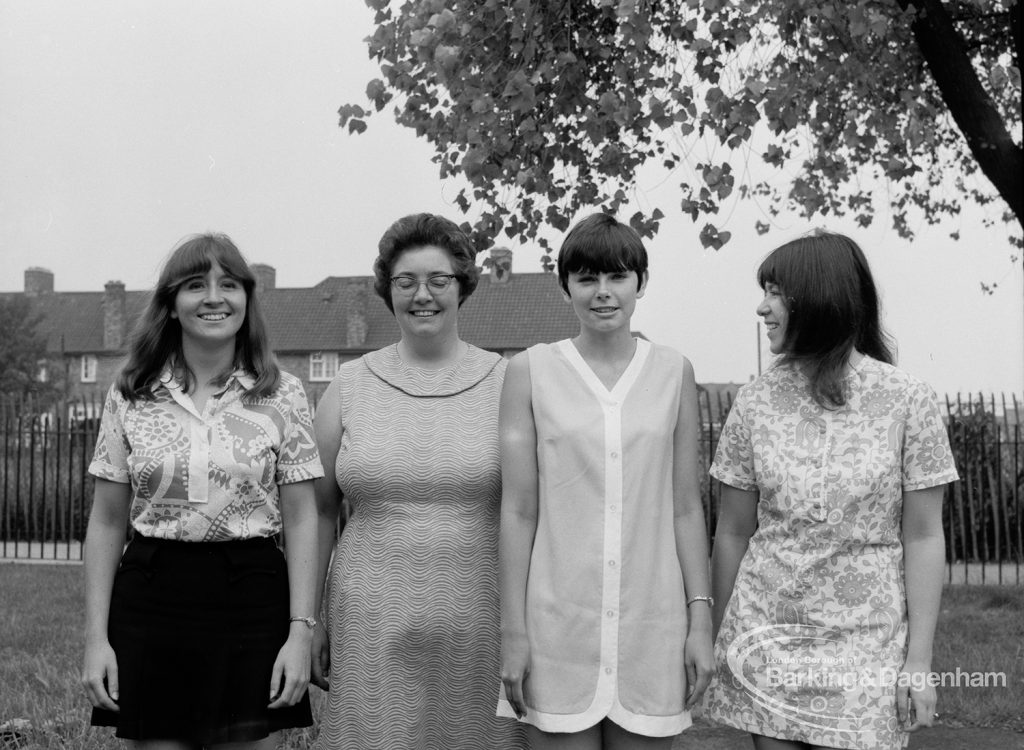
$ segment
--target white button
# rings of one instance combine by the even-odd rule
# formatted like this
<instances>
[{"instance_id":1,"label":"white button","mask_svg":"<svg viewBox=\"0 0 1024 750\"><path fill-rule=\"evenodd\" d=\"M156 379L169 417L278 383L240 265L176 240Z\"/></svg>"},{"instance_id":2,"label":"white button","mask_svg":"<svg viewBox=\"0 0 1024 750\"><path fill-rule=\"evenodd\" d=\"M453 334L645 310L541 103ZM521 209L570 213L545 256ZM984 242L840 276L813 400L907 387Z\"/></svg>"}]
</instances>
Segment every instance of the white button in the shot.
<instances>
[{"instance_id":1,"label":"white button","mask_svg":"<svg viewBox=\"0 0 1024 750\"><path fill-rule=\"evenodd\" d=\"M610 675L612 672L613 671L611 667L606 667L605 669L605 673Z\"/></svg>"},{"instance_id":2,"label":"white button","mask_svg":"<svg viewBox=\"0 0 1024 750\"><path fill-rule=\"evenodd\" d=\"M618 453L613 451L611 454L610 454L613 459L617 459L618 457Z\"/></svg>"},{"instance_id":3,"label":"white button","mask_svg":"<svg viewBox=\"0 0 1024 750\"><path fill-rule=\"evenodd\" d=\"M610 510L613 512L617 511L617 506L613 505L611 507L610 505Z\"/></svg>"},{"instance_id":4,"label":"white button","mask_svg":"<svg viewBox=\"0 0 1024 750\"><path fill-rule=\"evenodd\" d=\"M608 610L607 613L606 613L609 618L614 617L615 612L613 611L615 610Z\"/></svg>"},{"instance_id":5,"label":"white button","mask_svg":"<svg viewBox=\"0 0 1024 750\"><path fill-rule=\"evenodd\" d=\"M615 567L616 563L615 560L610 560L608 564L611 567Z\"/></svg>"}]
</instances>

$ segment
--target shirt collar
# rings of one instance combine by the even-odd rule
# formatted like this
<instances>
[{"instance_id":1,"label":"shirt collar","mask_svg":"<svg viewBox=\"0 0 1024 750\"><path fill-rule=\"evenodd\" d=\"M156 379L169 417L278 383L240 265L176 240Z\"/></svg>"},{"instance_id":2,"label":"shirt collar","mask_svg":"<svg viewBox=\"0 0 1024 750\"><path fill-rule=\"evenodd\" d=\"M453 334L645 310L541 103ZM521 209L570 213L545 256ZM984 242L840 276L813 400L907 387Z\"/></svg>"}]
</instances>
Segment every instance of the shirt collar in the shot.
<instances>
[{"instance_id":1,"label":"shirt collar","mask_svg":"<svg viewBox=\"0 0 1024 750\"><path fill-rule=\"evenodd\" d=\"M165 365L159 377L153 384L152 389L154 393L161 387L165 387L169 390L183 390L183 385L175 376L172 369L169 365ZM232 381L236 381L243 390L251 390L255 384L255 378L243 368L238 368L231 373L228 379L227 387L231 386Z\"/></svg>"},{"instance_id":2,"label":"shirt collar","mask_svg":"<svg viewBox=\"0 0 1024 750\"><path fill-rule=\"evenodd\" d=\"M230 376L229 380L234 379L246 391L250 390L255 386L256 380L251 374L242 368L238 368Z\"/></svg>"}]
</instances>

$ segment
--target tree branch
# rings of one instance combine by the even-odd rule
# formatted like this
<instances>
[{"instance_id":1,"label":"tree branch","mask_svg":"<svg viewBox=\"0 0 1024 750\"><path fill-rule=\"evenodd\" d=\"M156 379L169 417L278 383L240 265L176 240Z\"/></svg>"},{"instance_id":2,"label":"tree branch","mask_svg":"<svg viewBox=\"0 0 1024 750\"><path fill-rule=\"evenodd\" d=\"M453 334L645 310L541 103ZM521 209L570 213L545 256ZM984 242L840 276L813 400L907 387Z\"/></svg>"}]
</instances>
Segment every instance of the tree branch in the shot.
<instances>
[{"instance_id":1,"label":"tree branch","mask_svg":"<svg viewBox=\"0 0 1024 750\"><path fill-rule=\"evenodd\" d=\"M1022 47L1024 47L1024 36L1022 36L1021 11L1021 3L1019 0L1010 7L1010 20L1011 32L1013 40L1013 63L1015 67L1020 68L1021 60Z\"/></svg>"},{"instance_id":2,"label":"tree branch","mask_svg":"<svg viewBox=\"0 0 1024 750\"><path fill-rule=\"evenodd\" d=\"M912 27L915 39L948 108L983 173L988 177L1024 227L1024 150L1013 141L1000 115L982 86L966 52L964 40L957 31L941 0L898 0L903 8L913 8L916 14Z\"/></svg>"}]
</instances>

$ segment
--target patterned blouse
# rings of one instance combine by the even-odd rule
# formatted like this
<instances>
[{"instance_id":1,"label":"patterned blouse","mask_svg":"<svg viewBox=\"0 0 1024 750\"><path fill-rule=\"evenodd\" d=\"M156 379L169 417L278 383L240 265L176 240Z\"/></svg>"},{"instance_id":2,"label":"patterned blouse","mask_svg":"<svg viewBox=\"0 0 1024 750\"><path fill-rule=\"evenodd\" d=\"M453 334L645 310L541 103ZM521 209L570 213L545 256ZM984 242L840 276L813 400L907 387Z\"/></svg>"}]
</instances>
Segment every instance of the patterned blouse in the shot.
<instances>
[{"instance_id":1,"label":"patterned blouse","mask_svg":"<svg viewBox=\"0 0 1024 750\"><path fill-rule=\"evenodd\" d=\"M186 541L218 541L273 536L282 530L277 485L311 480L324 475L312 431L310 409L300 380L283 371L277 391L269 397L245 397L245 390L254 386L253 378L240 370L232 374L225 389L208 399L201 413L168 370L153 388L153 399L132 404L113 386L108 393L90 474L105 480L132 484L130 522L136 532L145 536Z\"/></svg>"}]
</instances>

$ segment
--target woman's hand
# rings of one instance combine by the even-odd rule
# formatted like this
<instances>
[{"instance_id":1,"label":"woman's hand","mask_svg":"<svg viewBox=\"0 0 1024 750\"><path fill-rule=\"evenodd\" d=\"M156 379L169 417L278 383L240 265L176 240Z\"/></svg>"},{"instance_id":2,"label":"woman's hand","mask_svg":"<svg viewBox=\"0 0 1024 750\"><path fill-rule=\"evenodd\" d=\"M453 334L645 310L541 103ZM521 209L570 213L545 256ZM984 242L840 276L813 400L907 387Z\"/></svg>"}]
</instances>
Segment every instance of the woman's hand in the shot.
<instances>
[{"instance_id":1,"label":"woman's hand","mask_svg":"<svg viewBox=\"0 0 1024 750\"><path fill-rule=\"evenodd\" d=\"M502 655L501 678L507 700L518 718L526 716L526 705L524 695L524 682L529 673L530 651L527 637L525 633L512 635L503 634L502 641Z\"/></svg>"},{"instance_id":2,"label":"woman's hand","mask_svg":"<svg viewBox=\"0 0 1024 750\"><path fill-rule=\"evenodd\" d=\"M937 697L935 686L931 681L931 671L927 665L912 664L908 661L898 675L896 691L897 714L904 731L913 732L923 727L931 727L936 716L935 712Z\"/></svg>"},{"instance_id":3,"label":"woman's hand","mask_svg":"<svg viewBox=\"0 0 1024 750\"><path fill-rule=\"evenodd\" d=\"M115 653L107 640L86 646L81 680L92 706L117 712L119 708L116 702L119 698L118 671Z\"/></svg>"},{"instance_id":4,"label":"woman's hand","mask_svg":"<svg viewBox=\"0 0 1024 750\"><path fill-rule=\"evenodd\" d=\"M310 678L310 665L311 631L303 622L291 623L289 637L278 653L273 668L270 687L270 702L267 707L273 709L294 705L301 700L307 689Z\"/></svg>"},{"instance_id":5,"label":"woman's hand","mask_svg":"<svg viewBox=\"0 0 1024 750\"><path fill-rule=\"evenodd\" d=\"M698 703L709 684L715 670L713 651L713 645L709 628L691 628L686 639L684 649L684 662L686 671L688 690L685 707L688 710Z\"/></svg>"},{"instance_id":6,"label":"woman's hand","mask_svg":"<svg viewBox=\"0 0 1024 750\"><path fill-rule=\"evenodd\" d=\"M322 622L318 622L313 632L311 644L312 683L323 690L329 690L330 658L330 643L326 627Z\"/></svg>"}]
</instances>

